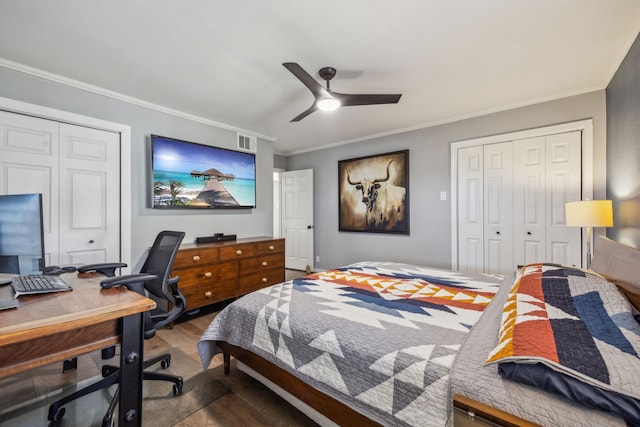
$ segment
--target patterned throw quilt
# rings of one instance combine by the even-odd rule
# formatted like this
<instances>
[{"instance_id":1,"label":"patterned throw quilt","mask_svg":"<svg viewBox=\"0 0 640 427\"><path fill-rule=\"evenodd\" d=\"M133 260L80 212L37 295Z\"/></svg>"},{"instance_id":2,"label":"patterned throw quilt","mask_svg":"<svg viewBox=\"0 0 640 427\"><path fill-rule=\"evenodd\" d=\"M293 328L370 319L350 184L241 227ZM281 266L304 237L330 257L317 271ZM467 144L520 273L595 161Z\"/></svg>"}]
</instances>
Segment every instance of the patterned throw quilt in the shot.
<instances>
[{"instance_id":1,"label":"patterned throw quilt","mask_svg":"<svg viewBox=\"0 0 640 427\"><path fill-rule=\"evenodd\" d=\"M345 403L362 414L385 425L412 426L442 426L448 424L450 415L449 373L457 353L467 335L497 291L501 278L489 276L472 277L456 272L392 263L360 263L312 275L266 288L243 297L226 307L214 320L198 344L203 366L207 368L214 354L220 352L214 341L220 340L249 350L281 367L321 391Z\"/></svg>"},{"instance_id":2,"label":"patterned throw quilt","mask_svg":"<svg viewBox=\"0 0 640 427\"><path fill-rule=\"evenodd\" d=\"M549 264L533 264L523 267L519 272L504 307L498 344L489 356L487 363L500 362L502 373L511 378L544 388L586 405L614 413L636 426L640 421L640 326L634 317L630 304L613 284L594 274L573 268Z\"/></svg>"}]
</instances>

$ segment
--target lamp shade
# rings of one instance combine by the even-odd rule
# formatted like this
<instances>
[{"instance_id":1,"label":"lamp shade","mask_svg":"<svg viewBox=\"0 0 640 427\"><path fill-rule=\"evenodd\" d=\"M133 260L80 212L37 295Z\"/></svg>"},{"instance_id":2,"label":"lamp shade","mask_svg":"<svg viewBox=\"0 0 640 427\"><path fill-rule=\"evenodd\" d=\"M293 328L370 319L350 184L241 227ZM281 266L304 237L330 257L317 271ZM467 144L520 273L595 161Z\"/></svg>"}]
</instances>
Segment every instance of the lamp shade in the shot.
<instances>
[{"instance_id":1,"label":"lamp shade","mask_svg":"<svg viewBox=\"0 0 640 427\"><path fill-rule=\"evenodd\" d=\"M567 202L565 205L565 217L567 226L580 227L613 227L612 200L586 200L584 201Z\"/></svg>"}]
</instances>

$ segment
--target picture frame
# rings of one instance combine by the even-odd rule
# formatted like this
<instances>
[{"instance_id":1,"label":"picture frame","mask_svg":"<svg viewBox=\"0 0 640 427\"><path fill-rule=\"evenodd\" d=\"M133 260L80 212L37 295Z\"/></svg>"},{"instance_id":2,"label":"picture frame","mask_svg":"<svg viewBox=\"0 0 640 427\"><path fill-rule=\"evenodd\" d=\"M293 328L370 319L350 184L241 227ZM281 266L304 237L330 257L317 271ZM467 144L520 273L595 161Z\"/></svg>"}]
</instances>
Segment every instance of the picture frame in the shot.
<instances>
[{"instance_id":1,"label":"picture frame","mask_svg":"<svg viewBox=\"0 0 640 427\"><path fill-rule=\"evenodd\" d=\"M338 161L339 231L400 234L409 234L409 150L397 151Z\"/></svg>"}]
</instances>

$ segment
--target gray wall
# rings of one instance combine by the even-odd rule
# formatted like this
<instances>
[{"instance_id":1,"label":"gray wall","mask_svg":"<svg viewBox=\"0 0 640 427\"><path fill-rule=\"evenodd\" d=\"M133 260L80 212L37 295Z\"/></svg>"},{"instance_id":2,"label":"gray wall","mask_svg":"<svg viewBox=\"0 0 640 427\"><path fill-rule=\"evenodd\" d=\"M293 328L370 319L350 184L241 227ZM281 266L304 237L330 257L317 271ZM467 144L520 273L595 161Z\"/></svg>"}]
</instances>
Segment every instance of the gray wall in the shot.
<instances>
[{"instance_id":1,"label":"gray wall","mask_svg":"<svg viewBox=\"0 0 640 427\"><path fill-rule=\"evenodd\" d=\"M274 157L274 168L282 169L286 169L287 165L287 157L285 156L275 154Z\"/></svg>"},{"instance_id":2,"label":"gray wall","mask_svg":"<svg viewBox=\"0 0 640 427\"><path fill-rule=\"evenodd\" d=\"M640 248L640 37L638 37L606 89L607 123L607 197L613 200L614 218L614 228L609 230L607 234L613 239L635 247Z\"/></svg>"},{"instance_id":3,"label":"gray wall","mask_svg":"<svg viewBox=\"0 0 640 427\"><path fill-rule=\"evenodd\" d=\"M245 210L200 211L155 210L150 208L150 166L149 137L151 133L232 149L236 149L236 132L197 122L44 79L0 67L0 96L131 126L132 198L131 202L132 210L131 262L136 262L153 240L158 231L166 229L186 231L185 242L193 241L197 236L204 236L219 232L227 234L236 234L241 237L272 235L273 199L272 195L273 143L263 140L258 140L257 171L257 208Z\"/></svg>"},{"instance_id":4,"label":"gray wall","mask_svg":"<svg viewBox=\"0 0 640 427\"><path fill-rule=\"evenodd\" d=\"M399 261L446 268L451 268L451 200L440 201L440 192L445 190L450 198L450 143L457 141L591 118L593 122L594 138L594 197L601 198L605 195L606 176L605 149L606 115L604 90L590 93L409 132L355 143L328 149L290 156L287 165L287 170L314 169L314 190L315 254L320 257L320 262L316 262L315 269L330 268L361 260L378 260ZM341 160L403 149L410 149L410 236L345 232L338 232L337 162Z\"/></svg>"}]
</instances>

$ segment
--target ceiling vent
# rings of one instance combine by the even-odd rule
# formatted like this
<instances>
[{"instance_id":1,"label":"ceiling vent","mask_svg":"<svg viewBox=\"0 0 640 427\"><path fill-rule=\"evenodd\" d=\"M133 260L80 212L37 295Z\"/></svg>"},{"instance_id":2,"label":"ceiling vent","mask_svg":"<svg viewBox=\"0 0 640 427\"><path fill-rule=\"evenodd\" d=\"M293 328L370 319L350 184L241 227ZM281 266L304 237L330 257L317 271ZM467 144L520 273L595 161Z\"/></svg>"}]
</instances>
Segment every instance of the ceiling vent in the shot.
<instances>
[{"instance_id":1,"label":"ceiling vent","mask_svg":"<svg viewBox=\"0 0 640 427\"><path fill-rule=\"evenodd\" d=\"M244 135L237 133L237 148L244 151L254 152L253 153L257 152L257 138L254 136L250 136Z\"/></svg>"}]
</instances>

